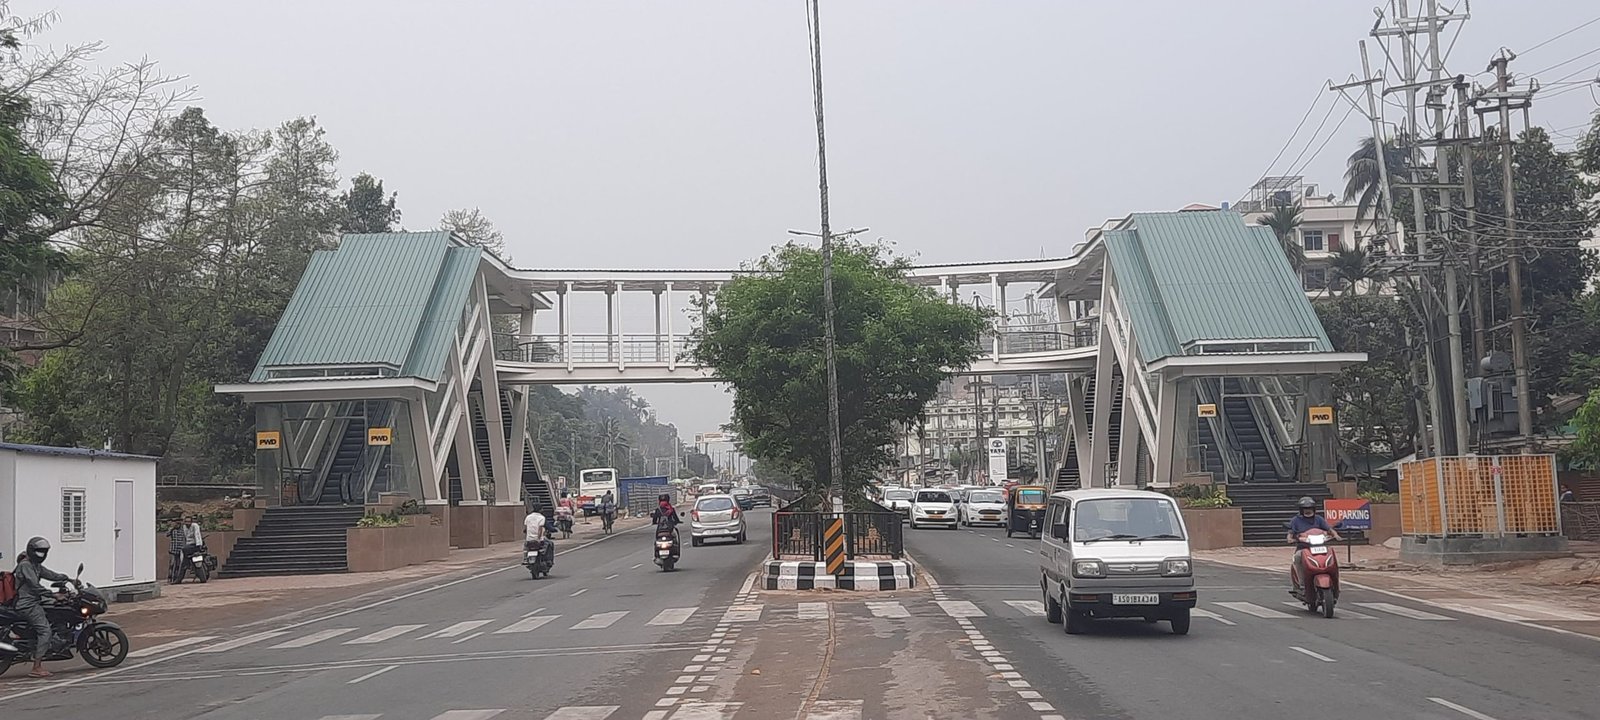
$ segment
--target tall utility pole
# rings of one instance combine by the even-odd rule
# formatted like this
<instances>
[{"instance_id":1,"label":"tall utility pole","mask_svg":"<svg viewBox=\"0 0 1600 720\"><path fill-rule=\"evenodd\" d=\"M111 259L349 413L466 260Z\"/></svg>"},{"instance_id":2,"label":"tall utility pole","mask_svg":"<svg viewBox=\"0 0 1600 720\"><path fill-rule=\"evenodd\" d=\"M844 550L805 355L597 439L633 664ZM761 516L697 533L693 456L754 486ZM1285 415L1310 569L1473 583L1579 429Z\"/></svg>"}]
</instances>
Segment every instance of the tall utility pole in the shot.
<instances>
[{"instance_id":1,"label":"tall utility pole","mask_svg":"<svg viewBox=\"0 0 1600 720\"><path fill-rule=\"evenodd\" d=\"M1451 411L1455 454L1467 454L1469 449L1463 339L1460 318L1461 307L1456 254L1448 246L1443 270L1446 288L1445 309L1448 333ZM1426 0L1430 80L1427 103L1433 111L1434 129L1442 140L1447 130L1443 97L1443 65L1439 48L1439 32L1443 27L1438 15L1437 0ZM1436 182L1440 183L1439 198L1440 210L1435 228L1445 233L1450 226L1450 190L1446 187L1450 182L1449 159L1442 144L1435 147ZM1465 148L1465 137L1458 137L1456 147Z\"/></svg>"},{"instance_id":2,"label":"tall utility pole","mask_svg":"<svg viewBox=\"0 0 1600 720\"><path fill-rule=\"evenodd\" d=\"M1506 232L1508 286L1513 362L1518 410L1518 439L1524 452L1532 435L1530 390L1526 346L1526 333L1520 267L1521 263L1520 244L1516 234L1516 215L1513 158L1514 149L1510 116L1513 100L1521 100L1519 107L1525 111L1531 103L1532 91L1512 92L1508 64L1516 55L1508 50L1490 61L1489 69L1496 73L1495 91L1491 98L1496 101L1500 120L1499 133Z\"/></svg>"},{"instance_id":3,"label":"tall utility pole","mask_svg":"<svg viewBox=\"0 0 1600 720\"><path fill-rule=\"evenodd\" d=\"M824 309L824 352L828 406L830 461L830 486L833 497L832 503L834 512L844 512L844 488L836 357L835 314L832 257L832 239L829 221L829 207L827 183L822 70L821 57L819 0L810 0L810 42L818 154L822 277Z\"/></svg>"}]
</instances>

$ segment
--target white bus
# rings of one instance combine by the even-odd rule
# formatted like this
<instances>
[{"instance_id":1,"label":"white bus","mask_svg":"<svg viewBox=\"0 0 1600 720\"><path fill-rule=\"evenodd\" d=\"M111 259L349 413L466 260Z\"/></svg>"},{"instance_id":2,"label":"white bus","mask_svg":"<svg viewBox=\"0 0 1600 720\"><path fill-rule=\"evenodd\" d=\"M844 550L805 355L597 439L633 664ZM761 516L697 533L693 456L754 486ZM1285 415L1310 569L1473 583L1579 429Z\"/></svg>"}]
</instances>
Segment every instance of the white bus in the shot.
<instances>
[{"instance_id":1,"label":"white bus","mask_svg":"<svg viewBox=\"0 0 1600 720\"><path fill-rule=\"evenodd\" d=\"M580 470L578 481L578 502L585 516L597 513L599 500L609 491L616 502L621 503L617 478L617 470L613 468L591 468Z\"/></svg>"}]
</instances>

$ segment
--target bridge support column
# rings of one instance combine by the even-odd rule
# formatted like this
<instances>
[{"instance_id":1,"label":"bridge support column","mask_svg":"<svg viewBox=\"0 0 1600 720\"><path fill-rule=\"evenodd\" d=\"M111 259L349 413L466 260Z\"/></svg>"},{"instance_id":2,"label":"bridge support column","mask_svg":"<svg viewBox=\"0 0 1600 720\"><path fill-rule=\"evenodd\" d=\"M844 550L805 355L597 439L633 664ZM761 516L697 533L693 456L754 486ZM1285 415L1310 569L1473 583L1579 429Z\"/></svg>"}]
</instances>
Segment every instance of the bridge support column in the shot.
<instances>
[{"instance_id":1,"label":"bridge support column","mask_svg":"<svg viewBox=\"0 0 1600 720\"><path fill-rule=\"evenodd\" d=\"M663 291L658 289L653 291L654 301L654 345L655 349L654 353L655 361L660 363L663 359L663 334L662 330L663 320Z\"/></svg>"},{"instance_id":2,"label":"bridge support column","mask_svg":"<svg viewBox=\"0 0 1600 720\"><path fill-rule=\"evenodd\" d=\"M1172 484L1172 479L1178 474L1175 452L1178 448L1177 436L1184 429L1179 420L1178 407L1188 407L1191 403L1179 403L1180 385L1178 381L1163 378L1160 383L1156 402L1157 406L1155 429L1156 437L1151 455L1154 461L1153 483L1164 486Z\"/></svg>"},{"instance_id":3,"label":"bridge support column","mask_svg":"<svg viewBox=\"0 0 1600 720\"><path fill-rule=\"evenodd\" d=\"M999 302L1002 292L997 274L990 274L991 292L991 301L995 303L998 309L993 329L992 344L992 360L997 363L1000 359L1002 339L1002 335L1004 331L1003 308L999 308Z\"/></svg>"},{"instance_id":4,"label":"bridge support column","mask_svg":"<svg viewBox=\"0 0 1600 720\"><path fill-rule=\"evenodd\" d=\"M668 354L667 363L669 372L676 370L677 358L677 353L672 350L675 345L672 317L673 318L672 306L673 282L666 282L665 287L666 301L667 305L666 324Z\"/></svg>"},{"instance_id":5,"label":"bridge support column","mask_svg":"<svg viewBox=\"0 0 1600 720\"><path fill-rule=\"evenodd\" d=\"M569 281L564 283L564 287L558 292L558 314L561 352L569 373L574 370L575 363L569 329L569 299L571 295L573 283Z\"/></svg>"},{"instance_id":6,"label":"bridge support column","mask_svg":"<svg viewBox=\"0 0 1600 720\"><path fill-rule=\"evenodd\" d=\"M1119 442L1117 465L1117 486L1130 488L1137 486L1137 475L1139 448L1144 439L1140 426L1135 415L1135 408L1130 407L1128 401L1131 388L1127 387L1139 379L1124 375L1124 386L1123 399L1120 417Z\"/></svg>"},{"instance_id":7,"label":"bridge support column","mask_svg":"<svg viewBox=\"0 0 1600 720\"><path fill-rule=\"evenodd\" d=\"M1092 428L1090 432L1090 450L1087 466L1084 470L1085 487L1098 487L1104 485L1105 473L1109 460L1111 433L1118 431L1109 427L1115 384L1114 370L1115 366L1115 356L1107 323L1102 321L1099 326L1098 351L1095 373L1095 390ZM1096 484L1090 485L1091 480Z\"/></svg>"},{"instance_id":8,"label":"bridge support column","mask_svg":"<svg viewBox=\"0 0 1600 720\"><path fill-rule=\"evenodd\" d=\"M427 410L426 392L419 392L406 400L403 409L405 420L399 420L408 423L410 431L409 436L412 441L423 504L445 503L442 473L436 471L436 463L433 441L434 436Z\"/></svg>"}]
</instances>

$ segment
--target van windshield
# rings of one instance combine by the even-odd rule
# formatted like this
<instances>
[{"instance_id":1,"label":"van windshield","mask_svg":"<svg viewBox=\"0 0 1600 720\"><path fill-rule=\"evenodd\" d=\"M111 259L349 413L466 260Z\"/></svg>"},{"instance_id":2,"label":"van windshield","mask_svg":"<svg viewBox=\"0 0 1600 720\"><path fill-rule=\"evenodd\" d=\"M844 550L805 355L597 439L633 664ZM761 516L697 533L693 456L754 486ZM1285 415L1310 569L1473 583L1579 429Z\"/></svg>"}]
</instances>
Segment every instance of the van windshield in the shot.
<instances>
[{"instance_id":1,"label":"van windshield","mask_svg":"<svg viewBox=\"0 0 1600 720\"><path fill-rule=\"evenodd\" d=\"M894 490L886 490L883 495L886 500L909 500L912 496L912 491L904 489L898 489Z\"/></svg>"},{"instance_id":2,"label":"van windshield","mask_svg":"<svg viewBox=\"0 0 1600 720\"><path fill-rule=\"evenodd\" d=\"M1082 542L1100 539L1167 539L1184 540L1183 530L1173 501L1161 498L1116 498L1080 501L1075 507L1072 520L1074 540Z\"/></svg>"}]
</instances>

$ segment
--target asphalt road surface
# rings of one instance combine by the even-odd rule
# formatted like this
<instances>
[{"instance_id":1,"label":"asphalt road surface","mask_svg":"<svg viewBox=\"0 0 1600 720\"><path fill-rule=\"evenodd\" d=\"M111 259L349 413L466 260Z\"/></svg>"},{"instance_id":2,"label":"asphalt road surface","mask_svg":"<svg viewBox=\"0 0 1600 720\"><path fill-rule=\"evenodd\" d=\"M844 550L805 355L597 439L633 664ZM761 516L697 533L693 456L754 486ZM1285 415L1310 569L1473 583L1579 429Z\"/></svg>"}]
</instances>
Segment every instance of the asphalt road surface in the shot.
<instances>
[{"instance_id":1,"label":"asphalt road surface","mask_svg":"<svg viewBox=\"0 0 1600 720\"><path fill-rule=\"evenodd\" d=\"M770 514L750 512L750 543L686 547L680 571L662 574L651 562L648 531L626 532L592 544L564 547L552 578L533 581L511 556L502 568L451 577L298 618L231 631L210 629L163 647L146 647L117 670L68 672L42 683L9 676L0 685L0 706L8 717L61 717L86 720L180 719L231 720L862 720L881 718L988 720L1253 720L1304 716L1433 720L1566 720L1595 717L1598 640L1495 620L1375 591L1348 589L1335 619L1325 620L1292 606L1279 574L1202 564L1198 568L1201 602L1190 636L1172 636L1165 625L1122 620L1098 624L1089 635L1071 636L1043 619L1034 541L1006 538L1000 529L907 531L909 551L932 579L913 590L876 594L763 592L750 586L770 535Z\"/></svg>"}]
</instances>

